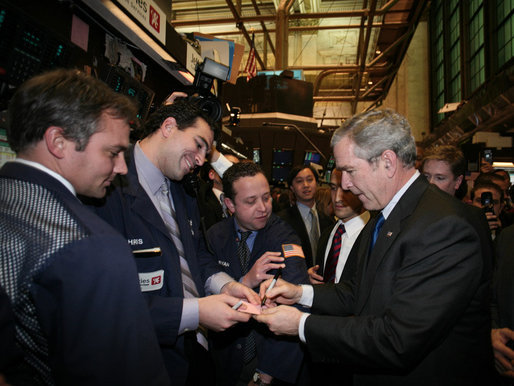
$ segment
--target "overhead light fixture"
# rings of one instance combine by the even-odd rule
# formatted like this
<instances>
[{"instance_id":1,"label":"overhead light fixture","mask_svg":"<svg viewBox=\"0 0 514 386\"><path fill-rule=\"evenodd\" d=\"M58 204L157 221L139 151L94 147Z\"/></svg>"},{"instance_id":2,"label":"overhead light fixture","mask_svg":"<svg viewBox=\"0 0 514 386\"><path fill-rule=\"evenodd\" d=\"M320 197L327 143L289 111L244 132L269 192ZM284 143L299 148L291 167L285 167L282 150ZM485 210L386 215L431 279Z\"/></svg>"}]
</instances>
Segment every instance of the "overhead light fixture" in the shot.
<instances>
[{"instance_id":1,"label":"overhead light fixture","mask_svg":"<svg viewBox=\"0 0 514 386\"><path fill-rule=\"evenodd\" d=\"M514 168L514 163L512 162L498 162L494 161L492 165L495 168Z\"/></svg>"},{"instance_id":2,"label":"overhead light fixture","mask_svg":"<svg viewBox=\"0 0 514 386\"><path fill-rule=\"evenodd\" d=\"M373 83L373 81L368 81L368 85L372 85Z\"/></svg>"},{"instance_id":3,"label":"overhead light fixture","mask_svg":"<svg viewBox=\"0 0 514 386\"><path fill-rule=\"evenodd\" d=\"M382 53L381 50L376 50L376 54L379 55Z\"/></svg>"}]
</instances>

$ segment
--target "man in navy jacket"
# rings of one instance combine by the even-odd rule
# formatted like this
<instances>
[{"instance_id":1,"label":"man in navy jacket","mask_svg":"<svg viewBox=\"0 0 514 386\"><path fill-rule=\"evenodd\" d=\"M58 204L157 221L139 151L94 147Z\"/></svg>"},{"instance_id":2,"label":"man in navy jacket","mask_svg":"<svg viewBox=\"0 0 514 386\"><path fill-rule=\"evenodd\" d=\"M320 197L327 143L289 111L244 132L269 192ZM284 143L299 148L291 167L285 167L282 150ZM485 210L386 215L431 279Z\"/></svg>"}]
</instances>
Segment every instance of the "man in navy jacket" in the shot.
<instances>
[{"instance_id":1,"label":"man in navy jacket","mask_svg":"<svg viewBox=\"0 0 514 386\"><path fill-rule=\"evenodd\" d=\"M259 166L250 161L232 165L223 175L223 190L225 194L225 204L234 215L214 225L208 230L208 240L213 251L215 259L225 272L251 288L257 288L262 281L273 276L277 268L282 268L281 276L292 283L308 283L308 278L304 257L300 245L300 240L291 227L272 212L271 194L268 182ZM229 385L248 382L255 371L260 383L266 384L275 379L290 383L295 383L303 362L303 355L298 341L274 337L264 326L252 321L215 335L213 339L218 371L217 378L218 384ZM246 244L249 250L248 269L245 273L237 251L242 238L241 232L249 232ZM243 359L245 341L253 329L256 343L256 358L247 358L247 364Z\"/></svg>"},{"instance_id":2,"label":"man in navy jacket","mask_svg":"<svg viewBox=\"0 0 514 386\"><path fill-rule=\"evenodd\" d=\"M22 362L10 363L3 370L9 384L53 385L165 385L169 383L148 310L137 284L137 272L126 242L114 229L95 215L78 200L77 194L99 198L103 196L115 175L128 171L122 154L129 144L129 122L135 118L136 108L129 99L110 90L107 85L75 70L58 70L32 78L19 88L10 102L8 136L9 144L17 154L17 159L4 165L0 173L0 284L9 298L15 316L17 348L22 352ZM1 341L0 346L6 348L8 342Z\"/></svg>"},{"instance_id":3,"label":"man in navy jacket","mask_svg":"<svg viewBox=\"0 0 514 386\"><path fill-rule=\"evenodd\" d=\"M126 177L115 182L116 187L107 197L106 204L97 208L98 214L124 235L133 251L138 271L141 289L147 300L167 369L174 384L202 384L212 376L209 372L204 332L204 328L219 331L226 329L238 322L249 321L249 315L236 311L231 308L241 297L259 303L258 295L222 272L210 255L203 255L199 253L204 242L196 200L186 193L182 179L197 166L201 166L213 142L214 131L207 116L190 101L179 99L170 105L162 106L149 117L144 127L143 139L136 143L128 161L128 173ZM163 183L167 184L166 193L176 214L175 218L178 225L180 244L173 237L166 223L166 216L159 200ZM188 297L184 284L181 258L187 262L187 268L199 296ZM207 291L218 295L205 296Z\"/></svg>"}]
</instances>

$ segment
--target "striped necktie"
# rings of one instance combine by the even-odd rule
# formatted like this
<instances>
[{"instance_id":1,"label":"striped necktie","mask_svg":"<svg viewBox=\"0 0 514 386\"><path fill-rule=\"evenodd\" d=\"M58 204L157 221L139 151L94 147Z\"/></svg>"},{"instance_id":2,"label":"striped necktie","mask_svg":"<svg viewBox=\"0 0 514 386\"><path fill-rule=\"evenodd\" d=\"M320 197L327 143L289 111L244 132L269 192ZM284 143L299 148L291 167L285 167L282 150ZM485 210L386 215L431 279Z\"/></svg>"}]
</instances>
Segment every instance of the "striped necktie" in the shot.
<instances>
[{"instance_id":1,"label":"striped necktie","mask_svg":"<svg viewBox=\"0 0 514 386\"><path fill-rule=\"evenodd\" d=\"M188 298L199 297L199 294L195 284L185 256L184 247L180 237L180 232L176 218L176 213L173 207L172 208L169 192L169 181L167 178L162 185L160 191L159 198L163 219L173 241L179 255L182 280L184 291L184 297Z\"/></svg>"},{"instance_id":2,"label":"striped necktie","mask_svg":"<svg viewBox=\"0 0 514 386\"><path fill-rule=\"evenodd\" d=\"M196 285L194 281L186 259L183 244L181 239L180 232L176 218L176 213L171 203L169 192L170 181L166 178L160 189L158 195L158 199L161 209L161 214L178 253L179 257L184 298L198 298L199 294ZM199 325L196 335L198 343L208 350L207 332L205 328Z\"/></svg>"},{"instance_id":3,"label":"striped necktie","mask_svg":"<svg viewBox=\"0 0 514 386\"><path fill-rule=\"evenodd\" d=\"M324 272L324 282L329 283L335 282L335 278L337 265L341 248L342 235L346 231L342 222L338 227L334 235L332 245L326 261Z\"/></svg>"}]
</instances>

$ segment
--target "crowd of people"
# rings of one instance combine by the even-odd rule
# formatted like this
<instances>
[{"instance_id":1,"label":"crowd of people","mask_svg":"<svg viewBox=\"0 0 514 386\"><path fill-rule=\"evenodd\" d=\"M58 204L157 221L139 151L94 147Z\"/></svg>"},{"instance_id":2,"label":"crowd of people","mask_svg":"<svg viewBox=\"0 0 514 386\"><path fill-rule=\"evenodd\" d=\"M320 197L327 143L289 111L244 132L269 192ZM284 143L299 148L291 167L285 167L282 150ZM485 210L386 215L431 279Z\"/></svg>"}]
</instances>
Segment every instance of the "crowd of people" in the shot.
<instances>
[{"instance_id":1,"label":"crowd of people","mask_svg":"<svg viewBox=\"0 0 514 386\"><path fill-rule=\"evenodd\" d=\"M474 181L466 181L467 163L457 146L434 146L420 155L406 118L391 110L375 110L355 115L334 132L330 143L336 165L325 185L310 164L292 167L285 187L271 187L259 164L216 151L217 124L193 102L176 96L166 101L143 123L141 139L131 144L128 136L137 116L133 103L98 80L74 70L59 69L33 77L17 89L9 105L7 137L18 157L0 168L0 385L367 385L508 385L514 383L514 320L513 209L509 174L486 163Z\"/></svg>"}]
</instances>

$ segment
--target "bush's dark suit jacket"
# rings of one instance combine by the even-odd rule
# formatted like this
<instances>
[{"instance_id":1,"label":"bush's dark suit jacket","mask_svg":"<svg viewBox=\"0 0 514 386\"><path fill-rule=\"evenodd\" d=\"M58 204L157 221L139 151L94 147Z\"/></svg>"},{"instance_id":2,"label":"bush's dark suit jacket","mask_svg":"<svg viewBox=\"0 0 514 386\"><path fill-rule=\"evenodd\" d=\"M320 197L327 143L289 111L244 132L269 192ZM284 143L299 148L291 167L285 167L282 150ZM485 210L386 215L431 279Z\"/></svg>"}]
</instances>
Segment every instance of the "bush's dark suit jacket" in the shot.
<instances>
[{"instance_id":1,"label":"bush's dark suit jacket","mask_svg":"<svg viewBox=\"0 0 514 386\"><path fill-rule=\"evenodd\" d=\"M139 182L134 158L128 160L128 175L117 177L115 189L108 194L106 204L96 209L98 214L108 222L126 238L132 250L138 250L159 247L163 253L159 256L135 258L138 273L148 273L163 270L163 285L160 289L143 293L148 303L166 366L173 384L180 385L185 383L188 374L189 362L186 350L188 344L194 344L195 336L193 332L179 335L184 296L182 282L179 256L171 237L160 215L145 191ZM200 296L204 296L204 279L201 275L200 260L198 255L199 245L204 242L200 227L198 208L195 199L187 195L181 183L171 181L170 189L174 202L179 227L187 261ZM212 264L212 273L216 271L217 266L209 255L207 264Z\"/></svg>"},{"instance_id":2,"label":"bush's dark suit jacket","mask_svg":"<svg viewBox=\"0 0 514 386\"><path fill-rule=\"evenodd\" d=\"M344 363L355 367L354 385L487 385L491 359L490 337L490 322L487 310L490 269L482 255L479 232L483 229L469 214L466 206L430 184L420 175L403 195L382 227L376 244L370 256L360 260L356 280L332 286L314 286L313 314L306 319L305 330L307 345L314 360ZM370 221L361 233L352 251L366 257L376 219ZM339 315L336 318L319 314Z\"/></svg>"},{"instance_id":3,"label":"bush's dark suit jacket","mask_svg":"<svg viewBox=\"0 0 514 386\"><path fill-rule=\"evenodd\" d=\"M277 213L281 218L291 226L300 238L302 247L305 255L305 261L308 268L314 265L313 262L312 248L310 242L310 238L297 205L296 204ZM318 209L317 213L318 213L320 232L320 236L326 228L330 227L334 224L334 220L328 217L320 211Z\"/></svg>"},{"instance_id":4,"label":"bush's dark suit jacket","mask_svg":"<svg viewBox=\"0 0 514 386\"><path fill-rule=\"evenodd\" d=\"M283 381L294 383L302 364L303 354L298 340L277 337L270 333L263 324L255 323L251 320L247 323L240 323L224 332L215 334L213 341L217 359L223 367L223 371L219 376L218 380L220 385L231 385L236 384L243 365L242 360L242 344L251 329L256 329L259 333L257 344L258 369ZM237 235L233 218L228 218L214 225L208 232L208 239L217 261L226 273L238 280L243 276L237 250ZM277 216L272 214L265 227L258 231L251 254L249 264L250 268L267 251L282 251L282 244L299 244L299 239L292 229ZM282 278L293 283L308 283L308 277L304 259L299 257L291 256L285 260L286 267L282 270ZM269 272L274 275L274 270Z\"/></svg>"}]
</instances>

